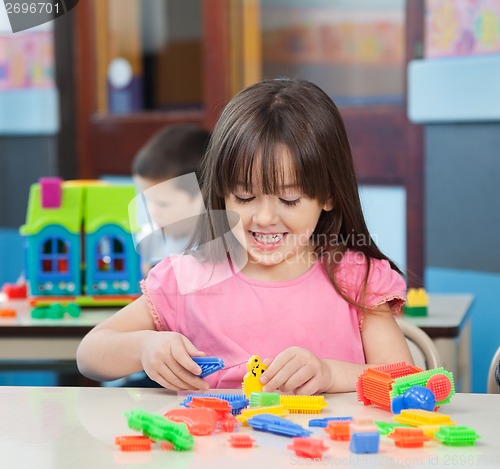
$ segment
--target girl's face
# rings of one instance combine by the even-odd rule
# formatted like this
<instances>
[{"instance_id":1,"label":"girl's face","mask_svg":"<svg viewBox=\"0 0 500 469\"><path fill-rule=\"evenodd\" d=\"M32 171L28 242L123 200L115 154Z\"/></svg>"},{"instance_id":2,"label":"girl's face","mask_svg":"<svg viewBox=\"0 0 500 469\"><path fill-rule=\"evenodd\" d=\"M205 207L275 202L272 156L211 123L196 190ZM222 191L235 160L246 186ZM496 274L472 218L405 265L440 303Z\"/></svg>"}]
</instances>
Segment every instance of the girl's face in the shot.
<instances>
[{"instance_id":1,"label":"girl's face","mask_svg":"<svg viewBox=\"0 0 500 469\"><path fill-rule=\"evenodd\" d=\"M331 210L333 205L329 202L323 205L316 200L305 196L299 187L295 186L292 179L291 159L285 150L282 157L285 167L284 186L275 194L264 194L256 177L252 178L252 192L247 192L242 185L237 186L225 199L226 210L236 212L239 216L244 230L246 249L248 253L248 264L241 270L250 275L255 274L261 278L264 271L275 280L286 280L297 276L304 272L314 263L315 259L313 255L314 247L310 240L312 234L318 222L322 210Z\"/></svg>"}]
</instances>

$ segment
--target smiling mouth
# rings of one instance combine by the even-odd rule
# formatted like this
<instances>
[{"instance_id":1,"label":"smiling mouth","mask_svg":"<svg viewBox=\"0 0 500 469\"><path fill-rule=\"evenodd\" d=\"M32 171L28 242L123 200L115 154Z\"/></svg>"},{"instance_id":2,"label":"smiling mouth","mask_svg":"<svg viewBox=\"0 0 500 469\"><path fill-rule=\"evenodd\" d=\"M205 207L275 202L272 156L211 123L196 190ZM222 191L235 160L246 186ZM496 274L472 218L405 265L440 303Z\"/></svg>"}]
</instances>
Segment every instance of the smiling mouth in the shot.
<instances>
[{"instance_id":1,"label":"smiling mouth","mask_svg":"<svg viewBox=\"0 0 500 469\"><path fill-rule=\"evenodd\" d=\"M252 231L250 232L254 239L260 243L267 245L274 245L278 243L284 239L287 234L286 232L282 233L264 234Z\"/></svg>"}]
</instances>

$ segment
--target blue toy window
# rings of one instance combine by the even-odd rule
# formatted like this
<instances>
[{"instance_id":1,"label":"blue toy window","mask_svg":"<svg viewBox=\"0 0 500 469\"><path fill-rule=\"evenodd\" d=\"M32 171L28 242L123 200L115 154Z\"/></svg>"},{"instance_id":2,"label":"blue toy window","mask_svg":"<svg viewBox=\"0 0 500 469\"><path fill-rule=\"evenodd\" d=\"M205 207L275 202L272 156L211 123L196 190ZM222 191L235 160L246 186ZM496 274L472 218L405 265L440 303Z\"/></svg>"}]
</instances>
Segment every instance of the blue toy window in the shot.
<instances>
[{"instance_id":1,"label":"blue toy window","mask_svg":"<svg viewBox=\"0 0 500 469\"><path fill-rule=\"evenodd\" d=\"M42 274L68 274L69 272L70 259L69 252L69 246L62 238L52 237L42 243L40 256L41 268L40 270Z\"/></svg>"},{"instance_id":2,"label":"blue toy window","mask_svg":"<svg viewBox=\"0 0 500 469\"><path fill-rule=\"evenodd\" d=\"M126 271L126 259L125 246L124 242L117 237L109 236L102 236L97 244L97 272L102 275L122 273Z\"/></svg>"}]
</instances>

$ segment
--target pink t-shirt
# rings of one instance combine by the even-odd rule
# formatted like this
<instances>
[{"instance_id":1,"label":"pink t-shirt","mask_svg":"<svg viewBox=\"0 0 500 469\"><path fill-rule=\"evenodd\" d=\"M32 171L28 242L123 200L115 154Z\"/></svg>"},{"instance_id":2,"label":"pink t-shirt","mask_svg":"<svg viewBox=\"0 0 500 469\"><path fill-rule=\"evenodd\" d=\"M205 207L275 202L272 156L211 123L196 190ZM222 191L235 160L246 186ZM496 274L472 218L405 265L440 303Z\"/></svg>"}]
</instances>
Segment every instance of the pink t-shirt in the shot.
<instances>
[{"instance_id":1,"label":"pink t-shirt","mask_svg":"<svg viewBox=\"0 0 500 469\"><path fill-rule=\"evenodd\" d=\"M255 354L263 358L273 358L288 347L297 346L305 348L321 358L330 358L353 363L365 363L360 331L360 313L336 292L321 261L316 262L307 272L290 281L271 282L254 280L240 272L214 271L212 265L200 263L189 255L175 255L166 258L156 265L142 284L143 292L147 298L157 329L175 331L185 335L201 352L224 359L225 369L206 378L211 387L228 388L240 387L249 357ZM395 314L399 313L405 297L405 283L399 274L392 270L388 262L372 259L365 300L367 307L388 303ZM366 270L366 261L360 253L346 252L336 272L336 278L347 295L355 301L361 301L361 288ZM201 283L209 286L196 290L192 285Z\"/></svg>"}]
</instances>

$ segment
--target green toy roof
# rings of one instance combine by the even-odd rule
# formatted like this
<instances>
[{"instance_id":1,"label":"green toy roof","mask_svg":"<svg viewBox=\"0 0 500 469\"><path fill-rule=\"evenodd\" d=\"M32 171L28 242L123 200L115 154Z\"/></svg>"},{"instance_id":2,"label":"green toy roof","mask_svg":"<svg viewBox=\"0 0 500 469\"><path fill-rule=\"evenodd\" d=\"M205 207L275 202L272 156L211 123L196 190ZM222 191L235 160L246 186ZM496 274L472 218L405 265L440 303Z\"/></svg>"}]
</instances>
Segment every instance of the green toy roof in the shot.
<instances>
[{"instance_id":1,"label":"green toy roof","mask_svg":"<svg viewBox=\"0 0 500 469\"><path fill-rule=\"evenodd\" d=\"M89 234L95 232L104 224L115 224L120 226L127 232L137 232L138 228L136 220L132 221L132 230L128 208L129 204L136 195L134 185L113 185L102 183L80 181L82 183L70 181L62 184L62 191L61 206L57 208L43 208L41 204L41 195L40 184L36 183L31 186L29 198L26 222L20 229L21 235L35 235L48 225L61 225L72 233L79 234L82 228Z\"/></svg>"},{"instance_id":2,"label":"green toy roof","mask_svg":"<svg viewBox=\"0 0 500 469\"><path fill-rule=\"evenodd\" d=\"M69 231L76 234L80 232L82 221L83 210L84 186L79 186L63 187L61 203L61 207L57 208L43 208L41 202L41 193L40 184L37 183L32 185L30 189L26 222L20 229L21 235L31 235L36 234L47 226L56 224L65 227Z\"/></svg>"},{"instance_id":3,"label":"green toy roof","mask_svg":"<svg viewBox=\"0 0 500 469\"><path fill-rule=\"evenodd\" d=\"M104 224L115 224L121 226L125 231L130 232L136 231L135 228L131 229L129 218L128 206L136 194L134 186L130 185L94 185L86 188L86 198L84 215L85 223L85 233L92 233L96 231Z\"/></svg>"}]
</instances>

